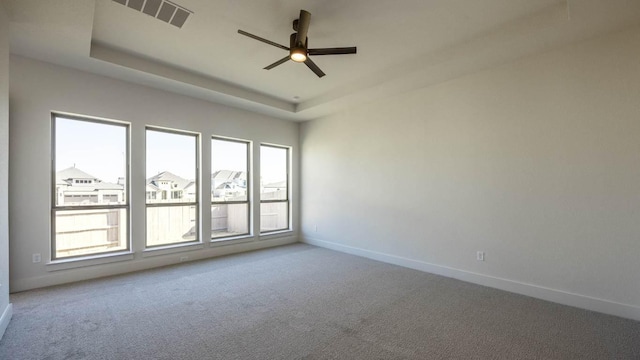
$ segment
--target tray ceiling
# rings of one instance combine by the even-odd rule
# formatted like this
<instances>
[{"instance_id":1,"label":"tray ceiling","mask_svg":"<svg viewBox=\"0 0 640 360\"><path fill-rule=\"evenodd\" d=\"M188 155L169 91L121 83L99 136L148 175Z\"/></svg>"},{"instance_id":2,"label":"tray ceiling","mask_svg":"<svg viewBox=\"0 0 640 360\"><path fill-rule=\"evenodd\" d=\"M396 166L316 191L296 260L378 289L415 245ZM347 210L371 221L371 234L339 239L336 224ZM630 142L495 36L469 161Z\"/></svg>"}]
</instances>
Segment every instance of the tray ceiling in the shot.
<instances>
[{"instance_id":1,"label":"tray ceiling","mask_svg":"<svg viewBox=\"0 0 640 360\"><path fill-rule=\"evenodd\" d=\"M11 53L46 61L287 119L301 121L324 116L348 107L448 80L525 56L640 22L640 2L632 0L405 0L296 1L276 0L247 1L178 0L170 2L189 12L182 19L160 18L159 10L152 16L145 13L145 5L165 4L163 0L134 0L130 8L125 0L4 0L11 19ZM292 22L303 8L312 14L309 35L310 47L358 46L356 55L318 56L312 59L328 75L319 79L303 64L288 62L269 71L261 69L286 55L285 51L237 34L238 28L287 46Z\"/></svg>"}]
</instances>

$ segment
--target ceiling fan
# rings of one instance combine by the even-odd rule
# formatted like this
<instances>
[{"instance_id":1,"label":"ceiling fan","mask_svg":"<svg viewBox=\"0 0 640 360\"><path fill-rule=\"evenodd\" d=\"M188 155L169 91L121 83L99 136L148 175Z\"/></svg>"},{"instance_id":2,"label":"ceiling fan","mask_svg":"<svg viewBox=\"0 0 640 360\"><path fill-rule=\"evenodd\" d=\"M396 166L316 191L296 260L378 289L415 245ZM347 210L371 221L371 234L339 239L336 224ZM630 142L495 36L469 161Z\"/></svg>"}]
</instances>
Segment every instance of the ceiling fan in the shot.
<instances>
[{"instance_id":1,"label":"ceiling fan","mask_svg":"<svg viewBox=\"0 0 640 360\"><path fill-rule=\"evenodd\" d=\"M304 62L318 77L322 77L326 75L308 56L356 54L356 47L323 48L311 49L308 48L308 40L307 36L311 14L304 10L300 10L299 19L293 20L293 28L296 32L290 35L290 46L288 47L249 33L239 29L238 33L273 46L289 51L289 55L263 68L269 70L290 60L297 62Z\"/></svg>"}]
</instances>

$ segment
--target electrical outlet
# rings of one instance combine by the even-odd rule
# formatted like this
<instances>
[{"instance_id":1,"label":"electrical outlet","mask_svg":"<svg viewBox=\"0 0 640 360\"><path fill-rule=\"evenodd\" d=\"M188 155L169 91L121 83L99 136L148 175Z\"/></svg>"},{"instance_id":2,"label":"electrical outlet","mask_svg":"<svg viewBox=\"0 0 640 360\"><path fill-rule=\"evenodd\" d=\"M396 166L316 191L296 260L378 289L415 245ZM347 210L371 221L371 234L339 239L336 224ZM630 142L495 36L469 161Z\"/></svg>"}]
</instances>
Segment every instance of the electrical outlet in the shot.
<instances>
[{"instance_id":1,"label":"electrical outlet","mask_svg":"<svg viewBox=\"0 0 640 360\"><path fill-rule=\"evenodd\" d=\"M39 253L36 253L32 254L32 262L35 263L40 263L41 261L41 254Z\"/></svg>"},{"instance_id":2,"label":"electrical outlet","mask_svg":"<svg viewBox=\"0 0 640 360\"><path fill-rule=\"evenodd\" d=\"M315 225L314 230L316 232L318 232L318 227L319 226Z\"/></svg>"},{"instance_id":3,"label":"electrical outlet","mask_svg":"<svg viewBox=\"0 0 640 360\"><path fill-rule=\"evenodd\" d=\"M485 253L482 251L477 251L477 260L480 261L484 261L484 259Z\"/></svg>"},{"instance_id":4,"label":"electrical outlet","mask_svg":"<svg viewBox=\"0 0 640 360\"><path fill-rule=\"evenodd\" d=\"M180 258L180 262L184 262L189 260L189 257L187 256L181 256Z\"/></svg>"}]
</instances>

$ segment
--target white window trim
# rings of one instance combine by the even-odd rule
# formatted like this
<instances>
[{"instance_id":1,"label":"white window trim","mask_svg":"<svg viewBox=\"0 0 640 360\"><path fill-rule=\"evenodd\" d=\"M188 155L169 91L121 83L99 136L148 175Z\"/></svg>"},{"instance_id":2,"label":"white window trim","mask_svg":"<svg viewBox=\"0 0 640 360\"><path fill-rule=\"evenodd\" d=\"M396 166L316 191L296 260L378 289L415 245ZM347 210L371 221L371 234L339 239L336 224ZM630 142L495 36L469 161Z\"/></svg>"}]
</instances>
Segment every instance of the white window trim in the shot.
<instances>
[{"instance_id":1,"label":"white window trim","mask_svg":"<svg viewBox=\"0 0 640 360\"><path fill-rule=\"evenodd\" d=\"M48 265L55 266L47 269L53 269L58 264L65 264L79 261L79 265L71 267L77 267L88 266L81 264L88 260L92 261L105 258L111 258L118 260L121 255L132 254L131 220L132 216L131 209L130 162L131 138L131 123L123 121L61 112L53 111L51 114L52 125L51 134L51 164L50 205L50 244L49 242L50 253ZM101 208L117 208L126 209L127 213L126 220L126 249L91 254L61 257L62 258L55 258L56 248L55 217L56 211L60 211L69 210L70 207L56 207L56 171L55 167L56 151L55 147L56 127L56 117L72 120L97 123L114 126L123 126L126 130L126 137L125 142L126 146L125 177L126 181L125 204L109 205L101 206Z\"/></svg>"},{"instance_id":2,"label":"white window trim","mask_svg":"<svg viewBox=\"0 0 640 360\"><path fill-rule=\"evenodd\" d=\"M264 237L273 234L279 234L293 231L292 202L292 160L293 148L290 146L267 143L261 143L260 146L284 149L287 150L287 164L286 168L287 174L286 173L287 189L287 200L271 201L264 201L260 197L260 212L261 214L261 205L264 203L276 203L281 202L287 204L287 228L265 231L260 230L260 237ZM260 223L260 228L263 226ZM262 163L262 158L260 160Z\"/></svg>"},{"instance_id":3,"label":"white window trim","mask_svg":"<svg viewBox=\"0 0 640 360\"><path fill-rule=\"evenodd\" d=\"M158 200L156 199L147 199L145 194L145 212L144 231L145 235L144 240L144 251L157 249L161 250L175 247L179 247L193 245L195 246L203 244L202 239L202 225L201 190L201 178L200 167L201 156L200 152L201 146L201 133L185 130L161 127L157 126L147 125L145 128L145 158L146 156L146 135L148 131L153 131L181 135L186 135L195 137L195 173L196 177L195 182L196 195L193 203L182 202L178 203L159 203L155 204L151 203L152 207L167 207L190 206L194 206L196 210L195 220L196 224L196 239L191 241L179 242L149 246L147 244L147 210L150 208L148 200ZM167 195L167 199L171 199L172 188ZM145 174L146 181L148 174ZM145 159L145 165L147 160Z\"/></svg>"}]
</instances>

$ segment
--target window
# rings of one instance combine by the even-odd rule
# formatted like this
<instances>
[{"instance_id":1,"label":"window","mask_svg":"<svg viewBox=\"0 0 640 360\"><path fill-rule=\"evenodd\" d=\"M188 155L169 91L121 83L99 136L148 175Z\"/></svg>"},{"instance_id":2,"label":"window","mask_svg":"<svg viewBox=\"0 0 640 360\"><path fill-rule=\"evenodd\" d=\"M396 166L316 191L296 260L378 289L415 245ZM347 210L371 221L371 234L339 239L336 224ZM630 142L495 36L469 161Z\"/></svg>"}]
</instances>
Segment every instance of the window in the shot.
<instances>
[{"instance_id":1,"label":"window","mask_svg":"<svg viewBox=\"0 0 640 360\"><path fill-rule=\"evenodd\" d=\"M198 241L198 160L197 156L198 142L198 136L194 134L168 130L147 128L146 137L146 247L150 247Z\"/></svg>"},{"instance_id":2,"label":"window","mask_svg":"<svg viewBox=\"0 0 640 360\"><path fill-rule=\"evenodd\" d=\"M218 138L214 137L211 144L212 151L211 198L211 238L215 240L227 237L249 234L250 215L249 192L249 154L250 146L249 142L244 141Z\"/></svg>"},{"instance_id":3,"label":"window","mask_svg":"<svg viewBox=\"0 0 640 360\"><path fill-rule=\"evenodd\" d=\"M128 191L128 153L129 125L123 123L53 114L52 119L52 210L52 260L129 250L128 229L129 200Z\"/></svg>"},{"instance_id":4,"label":"window","mask_svg":"<svg viewBox=\"0 0 640 360\"><path fill-rule=\"evenodd\" d=\"M260 160L260 177L261 181L260 188L260 231L263 233L289 229L289 209L290 205L289 200L289 148L270 145L261 145Z\"/></svg>"}]
</instances>

